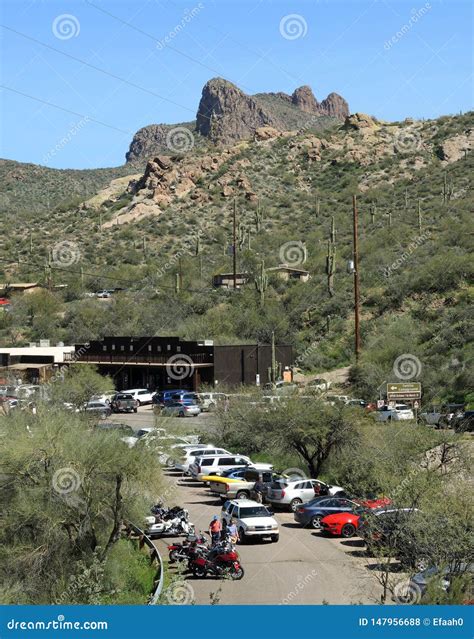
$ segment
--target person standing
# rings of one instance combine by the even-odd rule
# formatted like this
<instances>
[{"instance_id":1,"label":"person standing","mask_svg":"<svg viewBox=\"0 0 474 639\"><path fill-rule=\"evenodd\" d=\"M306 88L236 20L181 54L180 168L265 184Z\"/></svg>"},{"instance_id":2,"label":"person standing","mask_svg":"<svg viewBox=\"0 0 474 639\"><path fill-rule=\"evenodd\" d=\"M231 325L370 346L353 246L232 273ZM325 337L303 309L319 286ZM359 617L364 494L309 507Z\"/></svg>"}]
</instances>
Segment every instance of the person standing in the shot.
<instances>
[{"instance_id":1,"label":"person standing","mask_svg":"<svg viewBox=\"0 0 474 639\"><path fill-rule=\"evenodd\" d=\"M265 486L261 479L262 478L259 478L254 485L255 501L261 504L263 503L263 496L265 492Z\"/></svg>"},{"instance_id":2,"label":"person standing","mask_svg":"<svg viewBox=\"0 0 474 639\"><path fill-rule=\"evenodd\" d=\"M210 523L209 528L209 533L211 537L212 544L215 545L219 542L221 536L222 526L221 522L218 516L214 515Z\"/></svg>"}]
</instances>

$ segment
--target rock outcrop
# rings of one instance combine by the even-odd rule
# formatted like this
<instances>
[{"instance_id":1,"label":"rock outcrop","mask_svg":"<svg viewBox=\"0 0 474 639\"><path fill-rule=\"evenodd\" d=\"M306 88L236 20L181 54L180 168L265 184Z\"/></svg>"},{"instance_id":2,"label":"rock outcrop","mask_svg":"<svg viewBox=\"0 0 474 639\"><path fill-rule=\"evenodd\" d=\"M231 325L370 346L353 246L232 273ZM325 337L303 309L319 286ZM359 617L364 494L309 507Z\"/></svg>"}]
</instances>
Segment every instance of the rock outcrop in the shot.
<instances>
[{"instance_id":1,"label":"rock outcrop","mask_svg":"<svg viewBox=\"0 0 474 639\"><path fill-rule=\"evenodd\" d=\"M300 87L295 90L291 97L292 104L301 110L307 113L320 113L319 108L320 106L313 93L311 88L306 85Z\"/></svg>"},{"instance_id":2,"label":"rock outcrop","mask_svg":"<svg viewBox=\"0 0 474 639\"><path fill-rule=\"evenodd\" d=\"M167 125L157 124L159 125L151 125L142 128L135 133L126 156L126 161L130 163L139 162L156 154L158 151L166 148L166 141L169 130L173 127Z\"/></svg>"},{"instance_id":3,"label":"rock outcrop","mask_svg":"<svg viewBox=\"0 0 474 639\"><path fill-rule=\"evenodd\" d=\"M376 127L376 123L374 119L370 116L366 114L360 113L356 113L347 117L344 123L344 128L350 130L358 130L366 128L372 128Z\"/></svg>"},{"instance_id":4,"label":"rock outcrop","mask_svg":"<svg viewBox=\"0 0 474 639\"><path fill-rule=\"evenodd\" d=\"M196 119L196 128L198 132L215 143L224 144L230 144L236 141L253 137L256 129L265 126L271 126L282 130L283 124L270 113L265 111L252 97L247 95L230 82L219 78L215 78L206 83L203 89Z\"/></svg>"},{"instance_id":5,"label":"rock outcrop","mask_svg":"<svg viewBox=\"0 0 474 639\"><path fill-rule=\"evenodd\" d=\"M438 155L443 162L447 164L457 161L463 158L467 153L471 152L474 141L474 130L470 129L464 134L460 134L447 139L441 144L438 150Z\"/></svg>"}]
</instances>

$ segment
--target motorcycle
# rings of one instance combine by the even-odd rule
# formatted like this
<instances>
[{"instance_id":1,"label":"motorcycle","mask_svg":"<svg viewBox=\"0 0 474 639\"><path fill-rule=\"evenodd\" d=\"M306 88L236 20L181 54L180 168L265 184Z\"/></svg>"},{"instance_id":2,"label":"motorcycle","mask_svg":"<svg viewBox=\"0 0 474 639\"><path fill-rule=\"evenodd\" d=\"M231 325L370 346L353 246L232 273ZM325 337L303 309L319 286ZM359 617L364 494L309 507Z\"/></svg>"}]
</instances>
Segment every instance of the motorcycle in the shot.
<instances>
[{"instance_id":1,"label":"motorcycle","mask_svg":"<svg viewBox=\"0 0 474 639\"><path fill-rule=\"evenodd\" d=\"M179 512L175 513L172 518L155 516L146 517L146 526L147 524L146 534L150 537L159 537L165 535L189 535L194 533L194 525L189 520L189 515L187 510L183 509L179 509Z\"/></svg>"},{"instance_id":2,"label":"motorcycle","mask_svg":"<svg viewBox=\"0 0 474 639\"><path fill-rule=\"evenodd\" d=\"M224 577L228 575L232 580L240 580L244 575L244 570L239 560L239 556L232 544L227 539L219 543L211 549L207 555L198 556L190 561L190 568L193 574L197 578L201 578L205 577L209 574L219 577Z\"/></svg>"},{"instance_id":3,"label":"motorcycle","mask_svg":"<svg viewBox=\"0 0 474 639\"><path fill-rule=\"evenodd\" d=\"M199 556L206 555L210 552L210 547L207 541L203 535L199 534L200 535L189 535L182 543L176 542L168 546L169 558L170 563L192 561Z\"/></svg>"}]
</instances>

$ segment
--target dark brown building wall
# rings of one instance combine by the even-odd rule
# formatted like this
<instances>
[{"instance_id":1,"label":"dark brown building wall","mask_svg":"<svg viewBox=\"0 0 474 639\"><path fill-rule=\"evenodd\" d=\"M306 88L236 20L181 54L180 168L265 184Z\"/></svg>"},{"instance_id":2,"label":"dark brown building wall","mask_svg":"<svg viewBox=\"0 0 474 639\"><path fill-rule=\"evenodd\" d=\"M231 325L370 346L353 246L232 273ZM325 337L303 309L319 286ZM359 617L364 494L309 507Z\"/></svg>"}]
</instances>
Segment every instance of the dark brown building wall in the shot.
<instances>
[{"instance_id":1,"label":"dark brown building wall","mask_svg":"<svg viewBox=\"0 0 474 639\"><path fill-rule=\"evenodd\" d=\"M257 372L260 376L260 385L269 382L268 369L271 365L271 344L258 345L214 346L214 380L221 384L232 386L244 384L255 385ZM293 364L292 346L279 344L276 348L276 360L282 364L282 369Z\"/></svg>"}]
</instances>

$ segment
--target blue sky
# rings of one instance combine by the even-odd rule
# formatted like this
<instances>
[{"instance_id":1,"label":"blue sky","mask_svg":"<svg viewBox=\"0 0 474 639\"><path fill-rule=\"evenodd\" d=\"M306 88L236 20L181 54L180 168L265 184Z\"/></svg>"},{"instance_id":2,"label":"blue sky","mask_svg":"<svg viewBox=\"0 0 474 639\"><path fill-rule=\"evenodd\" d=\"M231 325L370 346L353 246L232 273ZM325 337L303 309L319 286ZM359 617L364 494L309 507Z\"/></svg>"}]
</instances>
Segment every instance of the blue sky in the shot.
<instances>
[{"instance_id":1,"label":"blue sky","mask_svg":"<svg viewBox=\"0 0 474 639\"><path fill-rule=\"evenodd\" d=\"M390 121L407 117L430 118L472 109L472 3L467 0L262 0L65 0L3 0L1 37L2 57L2 84L11 90L1 90L2 120L1 157L62 168L90 168L121 165L133 133L146 124L183 122L194 119L203 84L217 74L234 82L246 92L283 91L291 93L298 85L309 84L320 101L332 90L346 97L352 110L368 113ZM67 113L25 96L30 96L74 112ZM100 73L83 62L106 71Z\"/></svg>"}]
</instances>

